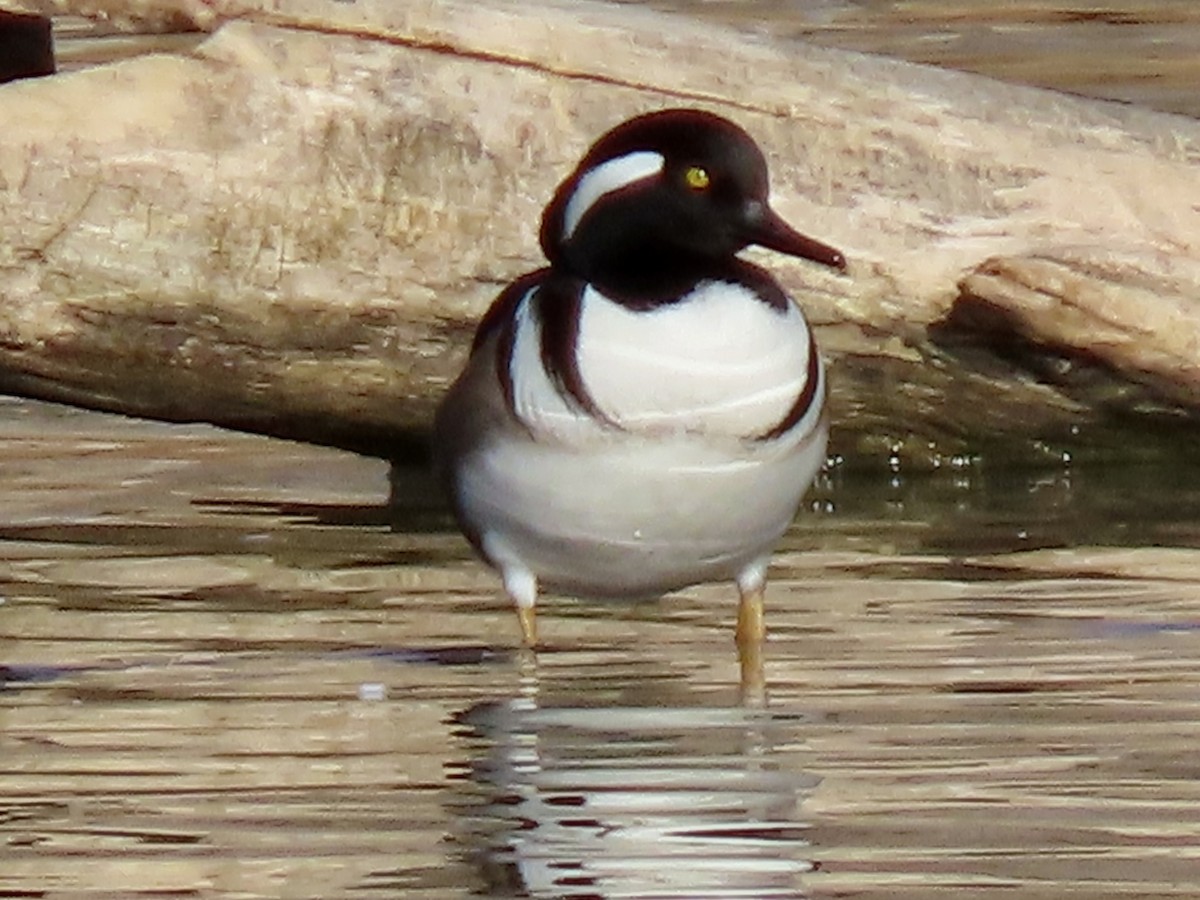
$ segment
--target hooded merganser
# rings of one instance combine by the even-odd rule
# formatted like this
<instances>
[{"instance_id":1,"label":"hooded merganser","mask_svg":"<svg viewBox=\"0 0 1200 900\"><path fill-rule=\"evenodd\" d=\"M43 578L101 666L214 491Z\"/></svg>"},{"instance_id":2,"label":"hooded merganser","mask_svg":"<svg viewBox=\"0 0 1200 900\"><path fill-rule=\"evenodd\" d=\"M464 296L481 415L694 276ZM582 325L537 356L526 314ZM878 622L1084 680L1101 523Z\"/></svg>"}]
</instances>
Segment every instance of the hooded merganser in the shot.
<instances>
[{"instance_id":1,"label":"hooded merganser","mask_svg":"<svg viewBox=\"0 0 1200 900\"><path fill-rule=\"evenodd\" d=\"M825 373L805 317L769 273L735 255L752 243L844 271L843 254L792 229L769 205L767 164L757 144L740 126L711 113L683 108L637 116L601 136L557 190L543 215L539 241L550 265L519 278L500 294L479 324L468 364L441 404L435 421L434 450L459 523L475 549L500 572L506 592L516 605L525 643L536 644L535 604L540 585L577 594L619 596L658 594L708 580L733 579L740 593L737 640L762 642L762 594L770 556L826 456Z\"/></svg>"}]
</instances>

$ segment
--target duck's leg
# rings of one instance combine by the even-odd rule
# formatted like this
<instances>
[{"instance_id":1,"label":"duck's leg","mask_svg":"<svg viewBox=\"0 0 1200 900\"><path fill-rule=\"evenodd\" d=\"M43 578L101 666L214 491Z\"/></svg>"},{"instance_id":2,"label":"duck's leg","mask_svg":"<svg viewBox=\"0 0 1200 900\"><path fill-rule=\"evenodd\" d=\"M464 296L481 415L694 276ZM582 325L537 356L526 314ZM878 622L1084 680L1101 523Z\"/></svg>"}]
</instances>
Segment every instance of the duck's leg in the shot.
<instances>
[{"instance_id":1,"label":"duck's leg","mask_svg":"<svg viewBox=\"0 0 1200 900\"><path fill-rule=\"evenodd\" d=\"M524 645L532 648L536 646L538 641L537 634L536 612L534 606L522 606L518 605L516 610L522 634L522 641Z\"/></svg>"},{"instance_id":2,"label":"duck's leg","mask_svg":"<svg viewBox=\"0 0 1200 900\"><path fill-rule=\"evenodd\" d=\"M538 588L536 576L523 566L509 564L502 569L502 577L505 590L509 598L513 601L521 628L523 645L533 648L537 645L537 628L535 611Z\"/></svg>"},{"instance_id":3,"label":"duck's leg","mask_svg":"<svg viewBox=\"0 0 1200 900\"><path fill-rule=\"evenodd\" d=\"M740 647L750 643L762 643L766 635L766 630L763 604L768 558L754 562L737 575L737 584L739 592L739 605L736 635L737 642Z\"/></svg>"},{"instance_id":4,"label":"duck's leg","mask_svg":"<svg viewBox=\"0 0 1200 900\"><path fill-rule=\"evenodd\" d=\"M764 596L766 571L769 560L763 559L749 566L738 575L739 603L737 625L735 636L738 649L741 678L741 693L744 701L760 704L765 702L764 644L766 635L764 611Z\"/></svg>"}]
</instances>

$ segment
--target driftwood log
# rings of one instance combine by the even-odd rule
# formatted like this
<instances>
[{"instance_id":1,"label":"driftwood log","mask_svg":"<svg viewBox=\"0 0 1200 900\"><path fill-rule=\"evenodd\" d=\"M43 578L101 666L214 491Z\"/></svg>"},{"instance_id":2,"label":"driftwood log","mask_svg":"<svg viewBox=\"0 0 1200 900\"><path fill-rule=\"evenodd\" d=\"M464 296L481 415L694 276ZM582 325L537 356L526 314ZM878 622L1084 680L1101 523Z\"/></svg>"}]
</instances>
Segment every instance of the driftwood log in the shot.
<instances>
[{"instance_id":1,"label":"driftwood log","mask_svg":"<svg viewBox=\"0 0 1200 900\"><path fill-rule=\"evenodd\" d=\"M1200 121L870 57L758 38L637 8L590 3L444 2L142 3L0 0L0 7L41 14L124 15L152 27L210 32L191 52L148 56L0 88L0 391L167 420L201 421L396 458L419 446L437 398L463 361L473 324L503 283L540 263L536 235L540 211L556 183L594 136L629 114L669 105L699 105L733 117L757 137L770 157L777 208L800 228L843 249L851 261L846 277L779 257L767 262L812 318L832 370L836 451L938 458L1001 440L1039 448L1118 443L1161 424L1191 429L1200 399Z\"/></svg>"}]
</instances>

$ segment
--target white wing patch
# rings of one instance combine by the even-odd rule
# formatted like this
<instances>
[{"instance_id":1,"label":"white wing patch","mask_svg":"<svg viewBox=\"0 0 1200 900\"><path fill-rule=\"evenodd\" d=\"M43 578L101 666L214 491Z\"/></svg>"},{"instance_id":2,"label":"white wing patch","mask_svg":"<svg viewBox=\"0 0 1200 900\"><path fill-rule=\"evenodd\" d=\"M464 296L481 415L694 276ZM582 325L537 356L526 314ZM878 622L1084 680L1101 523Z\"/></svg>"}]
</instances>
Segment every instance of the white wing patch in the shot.
<instances>
[{"instance_id":1,"label":"white wing patch","mask_svg":"<svg viewBox=\"0 0 1200 900\"><path fill-rule=\"evenodd\" d=\"M578 182L564 210L562 239L569 240L581 220L591 207L603 196L637 181L661 173L666 161L661 154L650 151L636 151L607 161L587 172Z\"/></svg>"},{"instance_id":2,"label":"white wing patch","mask_svg":"<svg viewBox=\"0 0 1200 900\"><path fill-rule=\"evenodd\" d=\"M590 286L584 292L577 352L582 379L597 406L619 424L634 431L694 432L747 438L770 430L788 414L807 381L811 342L808 327L798 307L790 302L787 311L772 310L743 285L704 281L680 302L637 313L611 301Z\"/></svg>"}]
</instances>

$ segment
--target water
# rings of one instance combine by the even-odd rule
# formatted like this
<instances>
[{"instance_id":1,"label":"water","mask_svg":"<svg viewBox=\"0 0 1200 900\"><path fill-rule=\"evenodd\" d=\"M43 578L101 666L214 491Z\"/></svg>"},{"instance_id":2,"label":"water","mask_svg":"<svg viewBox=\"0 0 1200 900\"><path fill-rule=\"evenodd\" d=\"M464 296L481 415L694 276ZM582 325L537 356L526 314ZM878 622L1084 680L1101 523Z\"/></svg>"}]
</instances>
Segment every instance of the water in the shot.
<instances>
[{"instance_id":1,"label":"water","mask_svg":"<svg viewBox=\"0 0 1200 900\"><path fill-rule=\"evenodd\" d=\"M598 604L548 597L540 622L549 647L534 660L515 649L517 626L490 573L473 560L420 471L405 480L397 530L388 527L386 467L354 456L198 427L177 428L7 401L0 417L0 897L575 897L669 898L1192 897L1200 895L1200 574L1195 473L1151 464L1011 471L990 459L928 475L835 472L785 541L770 585L766 705L739 703L731 588L698 586L653 604Z\"/></svg>"}]
</instances>

